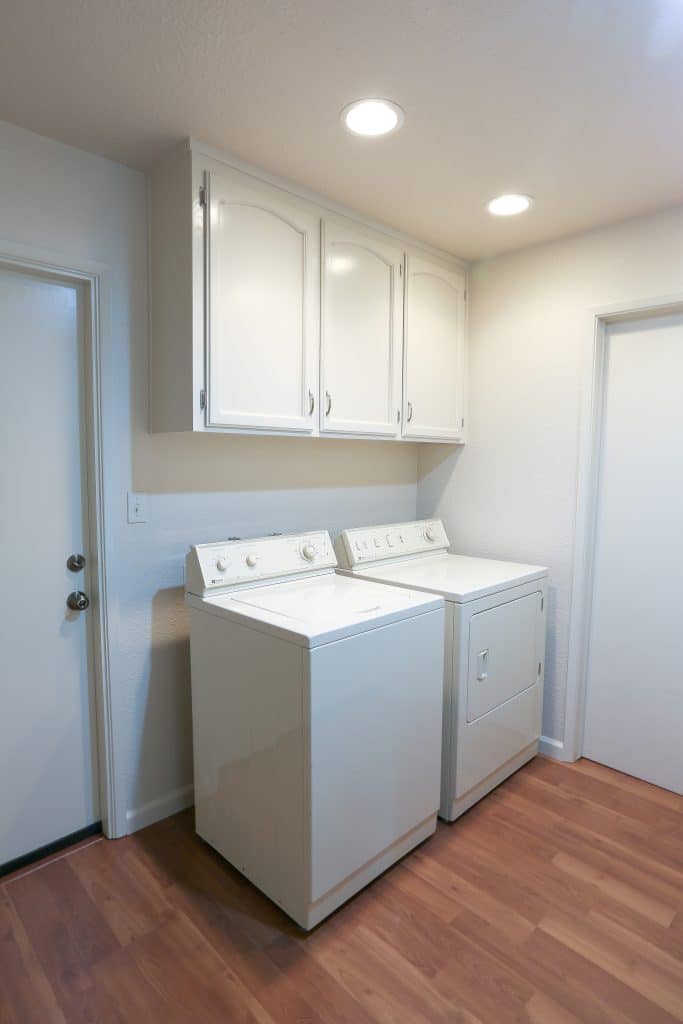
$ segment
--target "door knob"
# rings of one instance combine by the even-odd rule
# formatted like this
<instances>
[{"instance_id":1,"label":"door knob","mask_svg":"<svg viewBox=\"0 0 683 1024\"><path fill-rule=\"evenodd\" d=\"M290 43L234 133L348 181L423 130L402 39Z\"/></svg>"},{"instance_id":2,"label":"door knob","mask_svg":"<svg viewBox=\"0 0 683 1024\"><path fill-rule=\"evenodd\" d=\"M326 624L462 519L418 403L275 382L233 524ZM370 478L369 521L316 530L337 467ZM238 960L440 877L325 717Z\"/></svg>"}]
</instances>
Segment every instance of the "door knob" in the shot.
<instances>
[{"instance_id":1,"label":"door knob","mask_svg":"<svg viewBox=\"0 0 683 1024\"><path fill-rule=\"evenodd\" d=\"M66 565L69 570L75 573L82 571L85 566L86 562L85 556L82 554L71 554L67 560Z\"/></svg>"},{"instance_id":2,"label":"door knob","mask_svg":"<svg viewBox=\"0 0 683 1024\"><path fill-rule=\"evenodd\" d=\"M78 611L85 611L89 606L89 599L85 593L81 591L74 591L69 594L66 600L66 604L71 610Z\"/></svg>"}]
</instances>

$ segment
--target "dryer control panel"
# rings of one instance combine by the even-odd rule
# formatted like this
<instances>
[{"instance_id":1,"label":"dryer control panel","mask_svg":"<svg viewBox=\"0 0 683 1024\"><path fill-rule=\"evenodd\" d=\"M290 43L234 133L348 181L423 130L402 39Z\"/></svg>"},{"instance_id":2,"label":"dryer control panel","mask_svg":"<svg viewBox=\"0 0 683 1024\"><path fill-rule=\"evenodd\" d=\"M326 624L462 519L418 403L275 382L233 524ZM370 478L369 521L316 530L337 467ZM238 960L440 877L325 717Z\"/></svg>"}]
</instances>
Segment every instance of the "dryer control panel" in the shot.
<instances>
[{"instance_id":1,"label":"dryer control panel","mask_svg":"<svg viewBox=\"0 0 683 1024\"><path fill-rule=\"evenodd\" d=\"M369 563L445 550L450 546L442 521L435 519L364 528L356 528L342 531L338 548L340 563L343 568L350 568Z\"/></svg>"},{"instance_id":2,"label":"dryer control panel","mask_svg":"<svg viewBox=\"0 0 683 1024\"><path fill-rule=\"evenodd\" d=\"M234 587L324 570L333 571L337 563L330 536L325 530L303 534L277 535L268 537L201 544L192 547L186 558L186 592L203 596Z\"/></svg>"}]
</instances>

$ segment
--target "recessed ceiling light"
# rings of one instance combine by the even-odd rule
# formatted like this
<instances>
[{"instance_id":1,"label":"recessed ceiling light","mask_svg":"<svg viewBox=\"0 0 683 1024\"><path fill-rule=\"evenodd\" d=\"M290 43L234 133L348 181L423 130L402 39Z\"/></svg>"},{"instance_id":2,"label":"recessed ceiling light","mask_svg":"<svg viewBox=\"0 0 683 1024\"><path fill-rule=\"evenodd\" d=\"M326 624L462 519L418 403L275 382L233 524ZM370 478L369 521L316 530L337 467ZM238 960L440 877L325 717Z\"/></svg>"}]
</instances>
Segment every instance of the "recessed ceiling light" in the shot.
<instances>
[{"instance_id":1,"label":"recessed ceiling light","mask_svg":"<svg viewBox=\"0 0 683 1024\"><path fill-rule=\"evenodd\" d=\"M404 120L404 112L398 105L391 101L382 99L364 99L350 103L342 110L341 115L342 122L347 130L355 134L366 136L381 136L396 130L401 126Z\"/></svg>"},{"instance_id":2,"label":"recessed ceiling light","mask_svg":"<svg viewBox=\"0 0 683 1024\"><path fill-rule=\"evenodd\" d=\"M513 216L524 212L528 210L532 204L532 200L530 196L522 194L505 194L492 199L487 204L487 208L488 212L496 216Z\"/></svg>"}]
</instances>

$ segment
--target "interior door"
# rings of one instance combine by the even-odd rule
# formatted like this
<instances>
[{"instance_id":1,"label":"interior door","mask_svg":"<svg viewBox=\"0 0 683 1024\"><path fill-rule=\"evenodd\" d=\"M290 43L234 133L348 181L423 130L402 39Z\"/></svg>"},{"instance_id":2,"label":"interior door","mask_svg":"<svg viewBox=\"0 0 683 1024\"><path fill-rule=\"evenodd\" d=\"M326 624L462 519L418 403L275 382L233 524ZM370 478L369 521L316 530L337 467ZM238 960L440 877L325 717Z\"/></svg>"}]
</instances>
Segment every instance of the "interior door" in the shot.
<instances>
[{"instance_id":1,"label":"interior door","mask_svg":"<svg viewBox=\"0 0 683 1024\"><path fill-rule=\"evenodd\" d=\"M315 422L319 301L319 222L317 216L279 190L263 184L251 184L243 177L212 174L206 176L209 213L207 220L208 244L208 426L311 432Z\"/></svg>"},{"instance_id":2,"label":"interior door","mask_svg":"<svg viewBox=\"0 0 683 1024\"><path fill-rule=\"evenodd\" d=\"M83 377L79 296L75 288L0 268L0 408L2 419L2 473L0 477L0 539L5 597L0 624L0 647L3 661L0 733L0 866L95 823L99 817L94 716L89 659L88 611L69 610L65 601L70 592L88 592L90 553L87 535L82 467ZM70 555L84 555L85 567L71 570L65 565Z\"/></svg>"},{"instance_id":3,"label":"interior door","mask_svg":"<svg viewBox=\"0 0 683 1024\"><path fill-rule=\"evenodd\" d=\"M403 436L457 441L462 439L464 429L464 280L462 276L424 257L409 254L406 263L406 274L403 411Z\"/></svg>"},{"instance_id":4,"label":"interior door","mask_svg":"<svg viewBox=\"0 0 683 1024\"><path fill-rule=\"evenodd\" d=\"M680 398L683 379L683 315L673 315L609 326L606 338L607 365L596 521L584 752L587 757L674 791L683 793L683 631L681 624L683 573L683 405Z\"/></svg>"},{"instance_id":5,"label":"interior door","mask_svg":"<svg viewBox=\"0 0 683 1024\"><path fill-rule=\"evenodd\" d=\"M325 431L367 435L396 436L400 430L400 375L402 328L402 285L403 251L399 246L369 231L328 220L323 225L322 255L323 269L322 296L322 348L321 429Z\"/></svg>"}]
</instances>

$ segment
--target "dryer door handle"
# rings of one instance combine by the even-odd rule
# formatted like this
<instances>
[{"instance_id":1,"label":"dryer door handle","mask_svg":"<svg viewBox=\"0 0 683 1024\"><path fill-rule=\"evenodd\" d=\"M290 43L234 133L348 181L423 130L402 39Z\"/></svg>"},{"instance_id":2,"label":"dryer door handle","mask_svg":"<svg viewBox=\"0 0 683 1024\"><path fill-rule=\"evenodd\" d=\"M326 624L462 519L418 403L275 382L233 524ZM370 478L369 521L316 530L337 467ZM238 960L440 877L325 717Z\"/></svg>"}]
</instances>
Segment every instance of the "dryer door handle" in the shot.
<instances>
[{"instance_id":1,"label":"dryer door handle","mask_svg":"<svg viewBox=\"0 0 683 1024\"><path fill-rule=\"evenodd\" d=\"M485 681L488 677L488 671L487 673L489 649L484 650L479 652L477 656L477 681Z\"/></svg>"}]
</instances>

